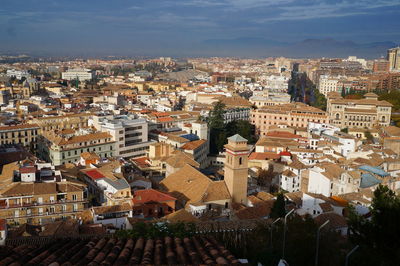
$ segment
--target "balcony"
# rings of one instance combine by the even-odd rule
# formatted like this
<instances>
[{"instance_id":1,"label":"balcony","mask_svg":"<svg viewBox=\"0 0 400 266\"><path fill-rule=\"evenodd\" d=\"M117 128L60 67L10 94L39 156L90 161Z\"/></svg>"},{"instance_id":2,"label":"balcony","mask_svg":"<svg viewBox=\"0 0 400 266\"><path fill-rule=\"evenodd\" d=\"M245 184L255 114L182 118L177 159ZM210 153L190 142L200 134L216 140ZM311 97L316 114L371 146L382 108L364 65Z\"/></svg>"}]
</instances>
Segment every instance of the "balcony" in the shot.
<instances>
[{"instance_id":1,"label":"balcony","mask_svg":"<svg viewBox=\"0 0 400 266\"><path fill-rule=\"evenodd\" d=\"M16 219L29 218L33 218L33 217L37 218L51 216L63 215L70 214L75 214L78 212L84 211L83 210L82 208L81 210L65 211L46 212L36 214L32 214L32 213L27 215L27 214L17 216L11 215L2 217L5 219L9 219L13 220Z\"/></svg>"},{"instance_id":2,"label":"balcony","mask_svg":"<svg viewBox=\"0 0 400 266\"><path fill-rule=\"evenodd\" d=\"M12 209L16 208L33 207L39 206L54 205L70 203L86 203L89 201L85 200L75 200L77 201L71 200L58 200L60 201L44 202L40 203L36 202L29 203L13 204L9 204L8 206L3 204L4 205L0 205L0 209Z\"/></svg>"}]
</instances>

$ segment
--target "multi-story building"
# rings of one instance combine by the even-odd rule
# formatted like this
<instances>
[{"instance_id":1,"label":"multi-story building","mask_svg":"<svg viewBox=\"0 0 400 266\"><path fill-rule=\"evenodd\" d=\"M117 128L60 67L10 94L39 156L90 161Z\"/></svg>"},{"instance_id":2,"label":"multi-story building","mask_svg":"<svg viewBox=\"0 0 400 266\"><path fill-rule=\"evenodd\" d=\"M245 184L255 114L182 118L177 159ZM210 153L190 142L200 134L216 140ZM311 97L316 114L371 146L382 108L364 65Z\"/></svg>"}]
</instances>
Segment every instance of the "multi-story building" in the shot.
<instances>
[{"instance_id":1,"label":"multi-story building","mask_svg":"<svg viewBox=\"0 0 400 266\"><path fill-rule=\"evenodd\" d=\"M357 100L351 99L343 99L339 94L330 94L328 98L327 109L329 116L330 124L331 124L340 128L363 127L369 128L379 126L387 126L390 124L392 104L386 101L379 101L377 95L373 93L368 93L363 96L366 98Z\"/></svg>"},{"instance_id":2,"label":"multi-story building","mask_svg":"<svg viewBox=\"0 0 400 266\"><path fill-rule=\"evenodd\" d=\"M22 125L6 126L0 126L0 145L7 144L20 144L26 147L29 147L36 150L36 144L39 127L37 124L20 124Z\"/></svg>"},{"instance_id":3,"label":"multi-story building","mask_svg":"<svg viewBox=\"0 0 400 266\"><path fill-rule=\"evenodd\" d=\"M388 54L387 55L389 63L389 71L400 71L400 47L396 47L388 50Z\"/></svg>"},{"instance_id":4,"label":"multi-story building","mask_svg":"<svg viewBox=\"0 0 400 266\"><path fill-rule=\"evenodd\" d=\"M384 72L388 72L389 70L389 61L384 59L376 59L378 60L374 60L373 64L373 68L372 69L374 73Z\"/></svg>"},{"instance_id":5,"label":"multi-story building","mask_svg":"<svg viewBox=\"0 0 400 266\"><path fill-rule=\"evenodd\" d=\"M370 75L367 76L367 83L366 81L367 89L368 91L379 90L395 90L400 88L400 70L399 72L381 73Z\"/></svg>"},{"instance_id":6,"label":"multi-story building","mask_svg":"<svg viewBox=\"0 0 400 266\"><path fill-rule=\"evenodd\" d=\"M224 122L227 123L237 120L249 120L250 117L251 103L247 100L239 96L235 96L231 97L222 96L217 99L225 105L224 112Z\"/></svg>"},{"instance_id":7,"label":"multi-story building","mask_svg":"<svg viewBox=\"0 0 400 266\"><path fill-rule=\"evenodd\" d=\"M67 129L77 129L88 126L88 120L92 114L88 113L81 113L79 114L71 114L60 116L54 116L42 117L34 118L28 121L28 123L38 125L40 129L39 133L46 131L51 131Z\"/></svg>"},{"instance_id":8,"label":"multi-story building","mask_svg":"<svg viewBox=\"0 0 400 266\"><path fill-rule=\"evenodd\" d=\"M309 122L324 123L328 123L328 115L324 111L314 107L309 106L303 103L293 103L276 106L268 106L251 111L251 122L255 125L257 134L260 135L266 135L268 131L270 126L277 125L286 125L296 127L307 127Z\"/></svg>"},{"instance_id":9,"label":"multi-story building","mask_svg":"<svg viewBox=\"0 0 400 266\"><path fill-rule=\"evenodd\" d=\"M17 225L26 223L33 224L43 224L60 219L72 218L77 219L85 208L87 202L85 196L85 185L69 182L63 179L60 171L54 170L54 166L47 164L39 164L35 165L21 165L18 170L14 172L15 176L10 178L21 181L13 182L0 191L0 216L8 221L6 222L11 225Z\"/></svg>"},{"instance_id":10,"label":"multi-story building","mask_svg":"<svg viewBox=\"0 0 400 266\"><path fill-rule=\"evenodd\" d=\"M270 75L265 80L265 87L269 89L277 90L283 92L287 92L288 88L288 86L289 78L281 75L282 76Z\"/></svg>"},{"instance_id":11,"label":"multi-story building","mask_svg":"<svg viewBox=\"0 0 400 266\"><path fill-rule=\"evenodd\" d=\"M89 69L69 69L65 72L62 72L62 79L67 80L74 80L79 79L77 80L82 81L91 80L93 77L93 72Z\"/></svg>"},{"instance_id":12,"label":"multi-story building","mask_svg":"<svg viewBox=\"0 0 400 266\"><path fill-rule=\"evenodd\" d=\"M0 89L0 105L6 105L8 104L10 99L11 99L11 94L9 89L2 89L4 88Z\"/></svg>"},{"instance_id":13,"label":"multi-story building","mask_svg":"<svg viewBox=\"0 0 400 266\"><path fill-rule=\"evenodd\" d=\"M116 151L115 142L110 134L106 132L101 132L81 129L77 131L73 130L55 131L45 131L38 139L38 156L44 160L51 162L56 166L62 165L66 163L76 163L80 161L81 154L85 152L94 152L103 158L111 157L115 156Z\"/></svg>"},{"instance_id":14,"label":"multi-story building","mask_svg":"<svg viewBox=\"0 0 400 266\"><path fill-rule=\"evenodd\" d=\"M124 177L117 178L114 173L109 171L105 171L101 168L89 168L81 170L82 175L84 182L88 185L88 189L91 194L96 198L98 203L108 206L121 205L125 203L130 202L132 197L130 186Z\"/></svg>"},{"instance_id":15,"label":"multi-story building","mask_svg":"<svg viewBox=\"0 0 400 266\"><path fill-rule=\"evenodd\" d=\"M131 157L136 157L145 155L146 151L149 147L149 145L153 142L148 140L148 122L144 119L140 119L132 115L121 115L117 116L93 116L93 125L99 130L103 132L108 132L116 143L116 149L114 155L119 156L126 158Z\"/></svg>"},{"instance_id":16,"label":"multi-story building","mask_svg":"<svg viewBox=\"0 0 400 266\"><path fill-rule=\"evenodd\" d=\"M283 92L278 92L270 90L267 90L269 89L257 92L253 92L253 95L249 100L252 104L258 108L265 106L271 106L285 104L290 103L292 97L288 94Z\"/></svg>"},{"instance_id":17,"label":"multi-story building","mask_svg":"<svg viewBox=\"0 0 400 266\"><path fill-rule=\"evenodd\" d=\"M324 95L327 96L328 93L331 92L341 92L342 87L339 87L340 83L340 80L345 78L346 77L339 76L321 75L319 79L318 88L319 92Z\"/></svg>"},{"instance_id":18,"label":"multi-story building","mask_svg":"<svg viewBox=\"0 0 400 266\"><path fill-rule=\"evenodd\" d=\"M31 77L31 75L25 70L21 70L9 69L8 71L7 69L6 75L9 77L14 77L19 80L23 79L21 78L26 78L26 79Z\"/></svg>"}]
</instances>

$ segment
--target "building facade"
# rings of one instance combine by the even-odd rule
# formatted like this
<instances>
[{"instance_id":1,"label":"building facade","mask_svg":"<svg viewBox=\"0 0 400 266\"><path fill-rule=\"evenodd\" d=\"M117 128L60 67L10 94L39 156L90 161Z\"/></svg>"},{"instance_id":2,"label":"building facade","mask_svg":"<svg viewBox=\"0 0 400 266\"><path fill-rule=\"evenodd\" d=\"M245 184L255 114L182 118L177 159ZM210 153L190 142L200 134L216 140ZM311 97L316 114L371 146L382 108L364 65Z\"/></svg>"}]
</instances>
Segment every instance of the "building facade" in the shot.
<instances>
[{"instance_id":1,"label":"building facade","mask_svg":"<svg viewBox=\"0 0 400 266\"><path fill-rule=\"evenodd\" d=\"M293 103L276 106L268 106L251 111L251 122L255 125L256 129L256 133L259 135L266 135L270 127L274 125L286 125L294 127L307 127L309 122L324 123L328 123L328 115L323 111L317 108L309 106L305 104L296 102L297 103Z\"/></svg>"},{"instance_id":2,"label":"building facade","mask_svg":"<svg viewBox=\"0 0 400 266\"><path fill-rule=\"evenodd\" d=\"M388 55L389 67L389 71L400 71L400 47L396 47L388 50Z\"/></svg>"},{"instance_id":3,"label":"building facade","mask_svg":"<svg viewBox=\"0 0 400 266\"><path fill-rule=\"evenodd\" d=\"M247 204L247 197L248 175L248 155L249 153L247 145L247 140L239 135L237 134L228 138L228 144L225 145L226 153L226 157L224 171L224 180L227 187L232 198L233 203L234 202L243 204Z\"/></svg>"},{"instance_id":4,"label":"building facade","mask_svg":"<svg viewBox=\"0 0 400 266\"><path fill-rule=\"evenodd\" d=\"M249 100L252 104L258 108L260 108L264 106L272 106L290 103L291 99L290 95L286 93L278 92L267 90L257 92L253 92L253 95Z\"/></svg>"},{"instance_id":5,"label":"building facade","mask_svg":"<svg viewBox=\"0 0 400 266\"><path fill-rule=\"evenodd\" d=\"M28 123L38 125L40 128L39 134L45 131L51 131L67 129L77 129L88 126L88 120L92 114L88 113L82 113L78 114L74 114L59 116L40 117L29 120Z\"/></svg>"},{"instance_id":6,"label":"building facade","mask_svg":"<svg viewBox=\"0 0 400 266\"><path fill-rule=\"evenodd\" d=\"M20 144L26 147L31 147L32 149L36 149L36 145L38 132L39 128L37 124L20 124L22 125L8 126L0 126L0 145L9 144Z\"/></svg>"},{"instance_id":7,"label":"building facade","mask_svg":"<svg viewBox=\"0 0 400 266\"><path fill-rule=\"evenodd\" d=\"M344 128L359 127L365 127L369 128L379 126L388 126L390 123L392 105L386 101L379 101L377 95L373 93L368 93L363 96L366 98L357 100L351 99L344 99L338 95L333 95L328 98L327 111L329 115L329 120L331 124L342 129Z\"/></svg>"},{"instance_id":8,"label":"building facade","mask_svg":"<svg viewBox=\"0 0 400 266\"><path fill-rule=\"evenodd\" d=\"M33 224L45 224L56 220L69 218L78 219L81 212L85 209L87 201L85 195L85 185L69 182L62 178L61 173L53 168L54 166L49 167L45 164L41 165L31 165L21 166L15 174L14 179L21 180L12 183L0 192L0 216L8 221L6 222L11 225L18 225L26 223Z\"/></svg>"},{"instance_id":9,"label":"building facade","mask_svg":"<svg viewBox=\"0 0 400 266\"><path fill-rule=\"evenodd\" d=\"M63 134L60 132L52 132L46 131L38 140L38 156L42 159L52 163L57 166L67 163L78 163L80 160L81 154L85 152L93 152L104 158L116 156L115 142L110 134L106 132L89 132L85 131L73 132L69 134Z\"/></svg>"},{"instance_id":10,"label":"building facade","mask_svg":"<svg viewBox=\"0 0 400 266\"><path fill-rule=\"evenodd\" d=\"M148 136L148 122L144 119L139 119L133 116L122 115L118 116L93 116L93 125L99 130L103 132L108 132L116 143L116 149L114 155L116 156L120 156L125 158L142 156L145 155L152 141L149 141Z\"/></svg>"},{"instance_id":11,"label":"building facade","mask_svg":"<svg viewBox=\"0 0 400 266\"><path fill-rule=\"evenodd\" d=\"M82 81L91 80L93 77L93 72L89 69L69 69L65 72L62 72L62 79L67 80L74 80L79 79L77 80Z\"/></svg>"}]
</instances>

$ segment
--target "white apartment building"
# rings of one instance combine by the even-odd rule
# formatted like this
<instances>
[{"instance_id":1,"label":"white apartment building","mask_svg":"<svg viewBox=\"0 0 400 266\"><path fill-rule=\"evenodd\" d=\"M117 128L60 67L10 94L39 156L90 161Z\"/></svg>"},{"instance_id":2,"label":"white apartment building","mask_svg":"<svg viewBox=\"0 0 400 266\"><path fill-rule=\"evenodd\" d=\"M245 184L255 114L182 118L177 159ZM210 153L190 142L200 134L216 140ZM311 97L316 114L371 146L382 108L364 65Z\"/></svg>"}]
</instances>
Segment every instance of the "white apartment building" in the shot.
<instances>
[{"instance_id":1,"label":"white apartment building","mask_svg":"<svg viewBox=\"0 0 400 266\"><path fill-rule=\"evenodd\" d=\"M85 69L81 68L83 69L68 69L66 72L62 72L62 79L67 80L71 80L78 79L79 81L83 81L90 80L94 77L93 72L89 69Z\"/></svg>"},{"instance_id":2,"label":"white apartment building","mask_svg":"<svg viewBox=\"0 0 400 266\"><path fill-rule=\"evenodd\" d=\"M248 99L252 104L258 107L268 106L272 106L290 103L291 99L291 97L288 93L284 92L279 92L266 89L267 90L259 91L254 91L252 96Z\"/></svg>"},{"instance_id":3,"label":"white apartment building","mask_svg":"<svg viewBox=\"0 0 400 266\"><path fill-rule=\"evenodd\" d=\"M357 58L357 56L349 56L348 58L343 60L343 61L352 62L357 62L361 64L363 68L367 68L367 60L366 60L362 58Z\"/></svg>"},{"instance_id":4,"label":"white apartment building","mask_svg":"<svg viewBox=\"0 0 400 266\"><path fill-rule=\"evenodd\" d=\"M342 87L341 87L343 83L339 81L347 77L343 76L335 76L325 75L321 75L319 80L318 87L319 92L325 96L327 96L329 92L337 92L341 93Z\"/></svg>"},{"instance_id":5,"label":"white apartment building","mask_svg":"<svg viewBox=\"0 0 400 266\"><path fill-rule=\"evenodd\" d=\"M93 116L92 121L88 122L99 130L104 132L108 132L116 142L116 147L115 156L120 156L125 158L143 156L151 143L148 138L148 122L144 119L139 119L132 115L119 115L117 116L109 115L107 116Z\"/></svg>"},{"instance_id":6,"label":"white apartment building","mask_svg":"<svg viewBox=\"0 0 400 266\"><path fill-rule=\"evenodd\" d=\"M22 70L8 69L6 73L7 77L14 77L19 80L21 80L24 76L27 79L31 77L31 75L26 70Z\"/></svg>"},{"instance_id":7,"label":"white apartment building","mask_svg":"<svg viewBox=\"0 0 400 266\"><path fill-rule=\"evenodd\" d=\"M278 90L278 91L287 92L288 90L289 77L283 76L269 75L265 80L265 87L269 89Z\"/></svg>"}]
</instances>

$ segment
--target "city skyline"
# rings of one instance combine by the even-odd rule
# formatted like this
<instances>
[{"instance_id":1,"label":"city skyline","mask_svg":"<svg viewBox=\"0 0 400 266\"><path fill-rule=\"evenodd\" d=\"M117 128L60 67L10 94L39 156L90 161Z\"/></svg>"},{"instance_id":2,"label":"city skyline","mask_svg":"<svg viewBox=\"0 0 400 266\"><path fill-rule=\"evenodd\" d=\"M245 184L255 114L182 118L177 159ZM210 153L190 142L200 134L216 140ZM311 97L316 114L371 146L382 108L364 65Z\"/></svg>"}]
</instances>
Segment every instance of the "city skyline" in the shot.
<instances>
[{"instance_id":1,"label":"city skyline","mask_svg":"<svg viewBox=\"0 0 400 266\"><path fill-rule=\"evenodd\" d=\"M398 30L400 22L397 18L400 12L400 2L391 0L379 1L358 1L354 3L346 1L333 1L253 0L249 1L235 0L214 1L208 0L173 1L95 1L68 1L24 1L24 6L19 2L5 0L0 10L0 33L4 38L0 45L0 52L25 52L43 55L100 55L159 56L163 55L183 57L196 56L245 56L254 57L287 55L294 57L319 57L323 55L330 56L345 57L352 54L369 58L384 56L386 49L398 45L400 41Z\"/></svg>"}]
</instances>

